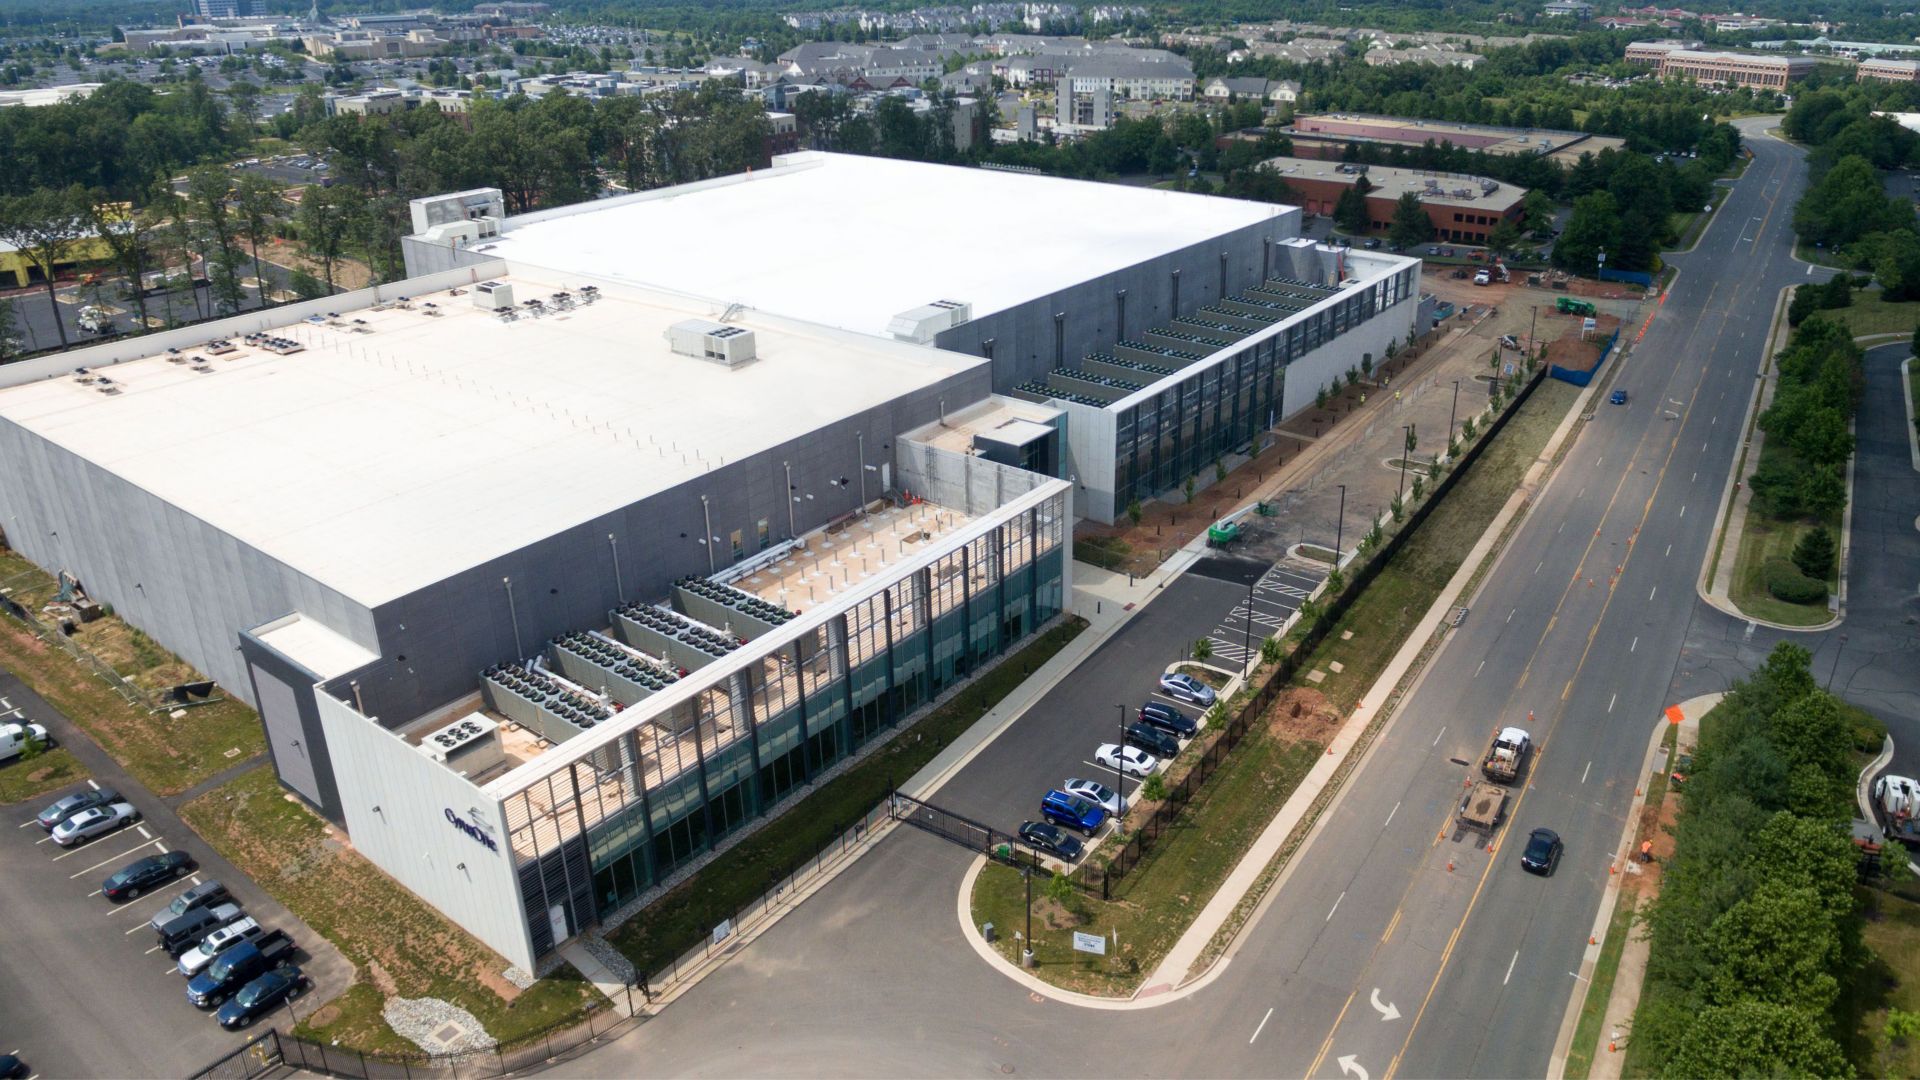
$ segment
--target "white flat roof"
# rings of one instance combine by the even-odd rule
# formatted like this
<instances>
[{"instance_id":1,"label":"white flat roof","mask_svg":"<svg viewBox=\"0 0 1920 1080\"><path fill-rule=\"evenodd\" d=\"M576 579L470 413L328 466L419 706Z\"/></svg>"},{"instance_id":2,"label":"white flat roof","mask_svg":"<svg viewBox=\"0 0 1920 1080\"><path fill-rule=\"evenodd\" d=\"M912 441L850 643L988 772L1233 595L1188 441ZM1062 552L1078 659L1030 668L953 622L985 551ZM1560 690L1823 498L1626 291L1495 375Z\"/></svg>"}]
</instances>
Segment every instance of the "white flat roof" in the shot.
<instances>
[{"instance_id":1,"label":"white flat roof","mask_svg":"<svg viewBox=\"0 0 1920 1080\"><path fill-rule=\"evenodd\" d=\"M287 357L245 346L226 357L208 357L206 374L159 356L101 368L117 395L65 376L0 390L0 414L367 606L382 603L753 454L985 362L979 358L751 312L733 322L756 333L758 359L735 369L670 351L663 332L673 323L718 315L712 306L661 293L608 285L595 305L508 323L447 292L413 297L414 309L345 311L340 327L300 323L276 332L306 347ZM502 276L522 302L584 283L516 268ZM435 302L443 316L424 316L423 301Z\"/></svg>"},{"instance_id":2,"label":"white flat roof","mask_svg":"<svg viewBox=\"0 0 1920 1080\"><path fill-rule=\"evenodd\" d=\"M873 334L884 334L894 314L942 299L969 302L977 318L1239 228L1296 212L1293 208L1137 187L851 155L807 152L778 157L773 169L510 219L486 253L562 271L646 284Z\"/></svg>"},{"instance_id":3,"label":"white flat roof","mask_svg":"<svg viewBox=\"0 0 1920 1080\"><path fill-rule=\"evenodd\" d=\"M277 651L301 664L322 680L330 679L369 664L378 659L378 655L311 618L297 612L255 630L255 635Z\"/></svg>"}]
</instances>

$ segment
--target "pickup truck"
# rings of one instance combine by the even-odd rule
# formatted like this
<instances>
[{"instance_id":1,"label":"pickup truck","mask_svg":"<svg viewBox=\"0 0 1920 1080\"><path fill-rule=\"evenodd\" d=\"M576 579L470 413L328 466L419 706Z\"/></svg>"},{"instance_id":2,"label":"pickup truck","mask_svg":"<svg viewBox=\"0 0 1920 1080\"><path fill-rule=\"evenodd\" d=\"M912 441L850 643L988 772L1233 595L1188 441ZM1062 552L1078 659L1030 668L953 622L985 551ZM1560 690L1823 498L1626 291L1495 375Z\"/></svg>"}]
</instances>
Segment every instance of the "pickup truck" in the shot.
<instances>
[{"instance_id":1,"label":"pickup truck","mask_svg":"<svg viewBox=\"0 0 1920 1080\"><path fill-rule=\"evenodd\" d=\"M197 944L180 955L177 962L177 971L184 977L191 979L203 970L224 951L242 942L256 940L267 932L254 917L246 917L215 930Z\"/></svg>"},{"instance_id":2,"label":"pickup truck","mask_svg":"<svg viewBox=\"0 0 1920 1080\"><path fill-rule=\"evenodd\" d=\"M1470 787L1456 814L1456 822L1459 827L1490 837L1503 820L1509 793L1506 788L1488 781L1480 781Z\"/></svg>"},{"instance_id":3,"label":"pickup truck","mask_svg":"<svg viewBox=\"0 0 1920 1080\"><path fill-rule=\"evenodd\" d=\"M292 959L295 949L294 942L285 930L277 930L250 941L242 942L222 952L199 974L189 982L186 992L188 1000L198 1008L214 1009L250 981Z\"/></svg>"},{"instance_id":4,"label":"pickup truck","mask_svg":"<svg viewBox=\"0 0 1920 1080\"><path fill-rule=\"evenodd\" d=\"M1525 730L1517 727L1505 727L1496 730L1481 764L1481 771L1487 779L1504 784L1512 783L1518 774L1531 748L1530 736Z\"/></svg>"}]
</instances>

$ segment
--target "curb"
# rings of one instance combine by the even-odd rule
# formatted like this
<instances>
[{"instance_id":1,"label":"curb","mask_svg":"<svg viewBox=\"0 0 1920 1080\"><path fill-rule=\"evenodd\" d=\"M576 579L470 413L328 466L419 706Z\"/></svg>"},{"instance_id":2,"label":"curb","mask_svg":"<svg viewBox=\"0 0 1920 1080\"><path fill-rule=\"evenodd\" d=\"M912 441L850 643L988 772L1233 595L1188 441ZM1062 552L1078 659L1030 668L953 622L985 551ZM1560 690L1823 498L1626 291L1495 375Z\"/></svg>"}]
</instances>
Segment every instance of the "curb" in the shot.
<instances>
[{"instance_id":1,"label":"curb","mask_svg":"<svg viewBox=\"0 0 1920 1080\"><path fill-rule=\"evenodd\" d=\"M1869 822L1878 822L1872 807L1870 795L1870 784L1877 774L1889 765L1894 755L1895 748L1891 735L1886 735L1883 741L1883 746L1878 755L1861 770L1856 785L1856 806L1862 818Z\"/></svg>"},{"instance_id":2,"label":"curb","mask_svg":"<svg viewBox=\"0 0 1920 1080\"><path fill-rule=\"evenodd\" d=\"M1762 400L1773 381L1770 374L1782 332L1790 332L1784 317L1788 292L1798 285L1781 289L1744 421L1742 444L1726 481L1716 516L1716 529L1696 582L1696 593L1702 602L1732 618L1786 632L1819 633L1838 627L1845 618L1846 575L1844 568L1853 504L1853 457L1849 458L1847 474L1848 504L1843 514L1837 615L1823 623L1810 626L1790 626L1755 616L1740 609L1729 596L1716 592L1723 570L1730 583L1739 550L1726 551L1727 535L1736 513L1745 514L1751 489L1739 486L1749 458L1756 458L1765 438L1756 428ZM1850 421L1849 433L1855 428Z\"/></svg>"},{"instance_id":3,"label":"curb","mask_svg":"<svg viewBox=\"0 0 1920 1080\"><path fill-rule=\"evenodd\" d=\"M1590 934L1591 943L1583 952L1580 967L1574 978L1589 989L1572 995L1560 1026L1549 1062L1548 1077L1552 1080L1564 1079L1567 1059L1591 985L1591 977L1606 943L1606 936L1619 899L1623 878L1613 875L1606 888ZM1641 787L1642 794L1629 808L1617 851L1609 860L1630 858L1632 841L1638 826L1638 820L1646 805L1645 789ZM1644 757L1639 776L1643 782L1652 772L1668 727L1673 725L1664 713L1657 722ZM1674 706L1684 710L1691 706L1700 708L1701 716L1725 698L1724 692L1699 696ZM1689 718L1681 727L1697 729L1697 718Z\"/></svg>"},{"instance_id":4,"label":"curb","mask_svg":"<svg viewBox=\"0 0 1920 1080\"><path fill-rule=\"evenodd\" d=\"M1913 357L1900 363L1901 379L1903 391L1902 395L1907 417L1907 435L1913 467L1916 471L1920 471L1920 430L1915 423L1915 406L1911 384Z\"/></svg>"}]
</instances>

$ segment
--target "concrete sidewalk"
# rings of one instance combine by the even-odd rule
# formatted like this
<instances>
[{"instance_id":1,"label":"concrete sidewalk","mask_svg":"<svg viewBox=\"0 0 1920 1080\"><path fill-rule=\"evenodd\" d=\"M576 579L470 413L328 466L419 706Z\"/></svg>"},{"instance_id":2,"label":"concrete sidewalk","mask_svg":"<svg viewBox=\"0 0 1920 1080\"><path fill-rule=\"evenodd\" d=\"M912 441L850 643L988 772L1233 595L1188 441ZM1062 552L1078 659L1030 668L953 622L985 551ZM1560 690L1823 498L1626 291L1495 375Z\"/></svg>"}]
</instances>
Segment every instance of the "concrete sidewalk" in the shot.
<instances>
[{"instance_id":1,"label":"concrete sidewalk","mask_svg":"<svg viewBox=\"0 0 1920 1080\"><path fill-rule=\"evenodd\" d=\"M1592 1054L1587 1080L1619 1080L1625 1057L1621 1050L1639 1000L1650 948L1649 940L1630 925ZM1611 864L1621 872L1610 878L1578 976L1583 982L1591 979L1627 877L1639 873L1639 864L1632 860L1637 847L1638 831L1646 800L1644 786L1628 816ZM1700 719L1725 697L1721 692L1693 698L1674 707L1680 715L1676 754L1696 744ZM1579 993L1571 1001L1550 1063L1549 1076L1557 1078L1565 1075L1566 1058L1588 995ZM1662 760L1664 733L1672 723L1670 710L1655 727L1641 774L1643 780L1658 767L1670 770L1671 762ZM1640 890L1641 901L1649 902L1657 896L1657 890Z\"/></svg>"}]
</instances>

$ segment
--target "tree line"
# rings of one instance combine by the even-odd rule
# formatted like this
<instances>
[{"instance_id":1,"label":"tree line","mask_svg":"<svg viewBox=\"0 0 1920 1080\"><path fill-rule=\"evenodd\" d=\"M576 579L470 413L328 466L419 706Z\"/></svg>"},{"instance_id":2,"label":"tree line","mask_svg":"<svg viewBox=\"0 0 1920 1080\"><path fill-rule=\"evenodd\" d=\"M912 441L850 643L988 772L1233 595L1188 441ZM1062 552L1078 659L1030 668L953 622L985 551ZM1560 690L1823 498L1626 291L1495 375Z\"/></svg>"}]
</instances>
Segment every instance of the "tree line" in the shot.
<instances>
[{"instance_id":1,"label":"tree line","mask_svg":"<svg viewBox=\"0 0 1920 1080\"><path fill-rule=\"evenodd\" d=\"M1687 1078L1727 1076L1849 1076L1854 1071L1841 1044L1846 1032L1838 1003L1864 956L1856 898L1857 854L1849 836L1858 744L1879 745L1880 733L1869 719L1858 732L1842 702L1816 687L1806 649L1783 642L1703 720L1673 831L1675 843L1647 921L1651 946L1641 1003L1632 1026L1630 1056L1644 1074Z\"/></svg>"}]
</instances>

